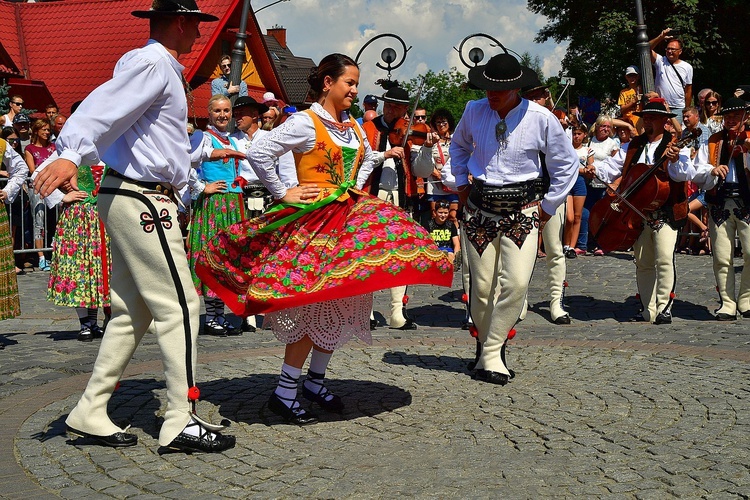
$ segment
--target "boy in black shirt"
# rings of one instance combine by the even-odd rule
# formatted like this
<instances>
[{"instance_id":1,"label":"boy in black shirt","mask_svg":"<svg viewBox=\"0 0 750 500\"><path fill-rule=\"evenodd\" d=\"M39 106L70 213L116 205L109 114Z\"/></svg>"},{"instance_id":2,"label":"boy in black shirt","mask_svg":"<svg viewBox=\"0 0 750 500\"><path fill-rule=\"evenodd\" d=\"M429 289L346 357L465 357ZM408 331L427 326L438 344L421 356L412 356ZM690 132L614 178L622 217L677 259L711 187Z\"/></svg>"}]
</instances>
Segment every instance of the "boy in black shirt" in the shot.
<instances>
[{"instance_id":1,"label":"boy in black shirt","mask_svg":"<svg viewBox=\"0 0 750 500\"><path fill-rule=\"evenodd\" d=\"M448 222L448 218L450 213L450 205L448 201L439 199L436 203L434 215L425 226L428 231L440 250L444 251L451 262L453 263L457 254L460 249L460 245L458 233L456 226L452 222Z\"/></svg>"}]
</instances>

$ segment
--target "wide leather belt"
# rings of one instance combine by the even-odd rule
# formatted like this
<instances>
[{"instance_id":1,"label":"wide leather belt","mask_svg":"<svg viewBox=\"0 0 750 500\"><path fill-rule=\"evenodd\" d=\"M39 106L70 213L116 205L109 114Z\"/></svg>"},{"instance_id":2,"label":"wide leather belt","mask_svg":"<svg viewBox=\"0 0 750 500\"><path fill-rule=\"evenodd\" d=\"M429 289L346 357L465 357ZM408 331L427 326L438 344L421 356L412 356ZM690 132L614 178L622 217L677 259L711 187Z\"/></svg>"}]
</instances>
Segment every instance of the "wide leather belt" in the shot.
<instances>
[{"instance_id":1,"label":"wide leather belt","mask_svg":"<svg viewBox=\"0 0 750 500\"><path fill-rule=\"evenodd\" d=\"M735 183L724 183L724 193L726 198L738 198L741 196L739 186L739 184Z\"/></svg>"},{"instance_id":2,"label":"wide leather belt","mask_svg":"<svg viewBox=\"0 0 750 500\"><path fill-rule=\"evenodd\" d=\"M270 193L264 185L260 183L254 183L252 184L248 184L243 187L243 191L244 195L248 198L264 198L270 195Z\"/></svg>"},{"instance_id":3,"label":"wide leather belt","mask_svg":"<svg viewBox=\"0 0 750 500\"><path fill-rule=\"evenodd\" d=\"M544 193L543 184L535 180L511 184L504 186L491 186L479 180L475 179L468 199L479 209L492 213L517 212L538 201L543 197Z\"/></svg>"},{"instance_id":4,"label":"wide leather belt","mask_svg":"<svg viewBox=\"0 0 750 500\"><path fill-rule=\"evenodd\" d=\"M174 201L176 198L174 189L169 183L152 182L132 179L122 174L115 170L110 168L107 172L108 176L119 178L144 188L149 190L158 192L168 197Z\"/></svg>"}]
</instances>

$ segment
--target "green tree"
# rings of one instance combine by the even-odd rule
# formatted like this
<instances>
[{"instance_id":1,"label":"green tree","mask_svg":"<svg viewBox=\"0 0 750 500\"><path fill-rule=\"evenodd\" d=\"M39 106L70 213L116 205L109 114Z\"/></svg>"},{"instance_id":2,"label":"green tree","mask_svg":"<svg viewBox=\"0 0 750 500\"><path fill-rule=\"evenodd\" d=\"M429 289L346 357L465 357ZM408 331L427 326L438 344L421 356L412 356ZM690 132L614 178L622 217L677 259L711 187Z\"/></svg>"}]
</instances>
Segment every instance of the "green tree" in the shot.
<instances>
[{"instance_id":1,"label":"green tree","mask_svg":"<svg viewBox=\"0 0 750 500\"><path fill-rule=\"evenodd\" d=\"M537 43L552 40L560 43L566 41L570 44L562 62L563 70L570 76L576 78L576 94L600 98L610 95L615 96L624 85L623 72L626 66L637 63L635 0L527 0L530 11L547 16L548 24L541 29L536 38ZM750 3L740 0L666 0L659 2L642 0L649 38L654 38L665 26L677 31L685 46L682 58L694 66L695 74L693 83L694 95L703 87L712 87L726 96L739 84L745 83L750 73L745 52L750 42L744 20L750 18Z\"/></svg>"},{"instance_id":2,"label":"green tree","mask_svg":"<svg viewBox=\"0 0 750 500\"><path fill-rule=\"evenodd\" d=\"M448 109L458 122L468 101L483 98L486 94L482 91L470 89L466 86L467 78L454 67L447 71L442 69L438 74L430 70L423 76L424 80L419 102L421 106L430 111L440 107ZM406 82L402 85L414 98L422 80L422 76Z\"/></svg>"}]
</instances>

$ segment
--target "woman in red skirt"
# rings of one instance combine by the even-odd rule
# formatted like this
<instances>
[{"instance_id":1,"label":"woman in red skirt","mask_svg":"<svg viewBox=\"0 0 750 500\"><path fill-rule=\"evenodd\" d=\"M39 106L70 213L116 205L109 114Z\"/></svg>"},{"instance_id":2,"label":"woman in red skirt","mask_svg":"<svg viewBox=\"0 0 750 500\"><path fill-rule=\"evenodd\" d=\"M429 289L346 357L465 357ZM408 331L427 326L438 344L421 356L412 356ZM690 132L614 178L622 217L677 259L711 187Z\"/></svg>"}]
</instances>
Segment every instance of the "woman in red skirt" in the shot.
<instances>
[{"instance_id":1,"label":"woman in red skirt","mask_svg":"<svg viewBox=\"0 0 750 500\"><path fill-rule=\"evenodd\" d=\"M342 412L343 400L326 389L323 379L333 351L354 336L371 343L369 320L373 291L417 283L451 286L453 267L424 230L399 208L360 191L373 168L373 154L360 126L347 113L358 92L359 70L353 59L339 53L326 56L308 78L317 102L307 111L293 114L287 121L262 138L248 154L249 163L278 202L260 217L231 226L211 240L197 262L198 275L237 315L264 314L276 337L287 344L279 384L269 400L269 410L300 426L317 420L314 414L302 408L297 398L298 381L305 361L312 350L308 374L303 385L303 396L327 411ZM274 169L277 158L290 150L294 153L299 185L287 190Z\"/></svg>"}]
</instances>

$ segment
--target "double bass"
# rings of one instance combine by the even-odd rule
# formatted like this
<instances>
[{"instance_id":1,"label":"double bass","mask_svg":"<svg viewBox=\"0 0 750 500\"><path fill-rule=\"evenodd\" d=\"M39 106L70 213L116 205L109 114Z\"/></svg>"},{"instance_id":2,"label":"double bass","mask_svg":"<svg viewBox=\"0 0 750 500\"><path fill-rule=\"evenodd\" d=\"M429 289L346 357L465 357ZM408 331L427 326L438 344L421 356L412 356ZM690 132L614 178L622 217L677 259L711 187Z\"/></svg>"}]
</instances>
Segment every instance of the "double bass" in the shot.
<instances>
[{"instance_id":1,"label":"double bass","mask_svg":"<svg viewBox=\"0 0 750 500\"><path fill-rule=\"evenodd\" d=\"M635 165L628 169L616 189L608 189L604 197L595 203L590 212L589 227L598 245L603 251L626 250L632 247L642 231L644 222L658 229L659 223L650 219L647 215L661 207L667 200L670 194L669 177L666 168L661 168L667 158L663 156L652 165L641 163ZM680 149L698 137L701 133L700 128L690 132L674 144Z\"/></svg>"}]
</instances>

